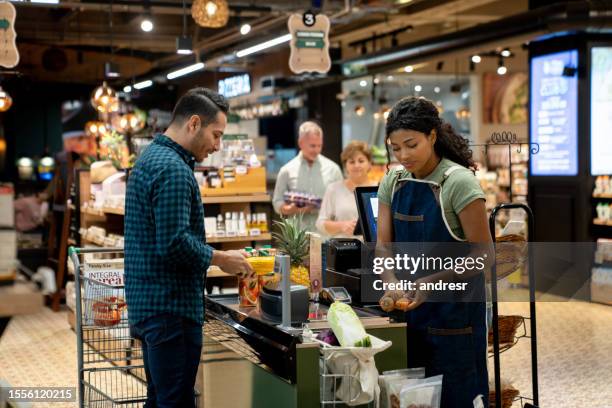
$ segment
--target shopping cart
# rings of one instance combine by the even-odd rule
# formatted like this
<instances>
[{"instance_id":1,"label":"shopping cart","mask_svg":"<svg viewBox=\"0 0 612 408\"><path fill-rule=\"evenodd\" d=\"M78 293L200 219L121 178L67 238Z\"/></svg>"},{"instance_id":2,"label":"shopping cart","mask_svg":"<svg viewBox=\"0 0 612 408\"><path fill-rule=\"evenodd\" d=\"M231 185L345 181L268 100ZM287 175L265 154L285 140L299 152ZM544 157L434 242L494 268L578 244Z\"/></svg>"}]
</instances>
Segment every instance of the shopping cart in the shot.
<instances>
[{"instance_id":1,"label":"shopping cart","mask_svg":"<svg viewBox=\"0 0 612 408\"><path fill-rule=\"evenodd\" d=\"M69 247L69 255L74 265L76 301L75 305L78 363L78 391L79 407L105 408L118 407L141 407L146 399L147 387L140 343L129 335L128 314L123 285L123 248L79 248Z\"/></svg>"}]
</instances>

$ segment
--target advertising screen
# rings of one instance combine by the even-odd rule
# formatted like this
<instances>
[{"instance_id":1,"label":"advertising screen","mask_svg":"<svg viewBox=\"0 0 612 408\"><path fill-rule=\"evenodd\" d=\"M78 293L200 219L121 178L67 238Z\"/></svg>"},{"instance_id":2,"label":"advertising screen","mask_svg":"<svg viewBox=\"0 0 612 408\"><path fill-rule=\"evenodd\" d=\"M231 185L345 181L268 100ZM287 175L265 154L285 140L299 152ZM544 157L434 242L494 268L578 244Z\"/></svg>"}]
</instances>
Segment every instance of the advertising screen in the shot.
<instances>
[{"instance_id":1,"label":"advertising screen","mask_svg":"<svg viewBox=\"0 0 612 408\"><path fill-rule=\"evenodd\" d=\"M577 89L578 83L576 69L578 62L578 53L575 49L536 57L531 60L530 111L530 121L531 141L539 144L540 148L538 153L531 155L531 174L535 176L572 176L577 174L578 167L577 136Z\"/></svg>"},{"instance_id":2,"label":"advertising screen","mask_svg":"<svg viewBox=\"0 0 612 408\"><path fill-rule=\"evenodd\" d=\"M218 81L218 93L228 98L234 97L250 93L251 89L250 76L247 74L241 74L243 75L234 76L223 79Z\"/></svg>"},{"instance_id":3,"label":"advertising screen","mask_svg":"<svg viewBox=\"0 0 612 408\"><path fill-rule=\"evenodd\" d=\"M612 122L612 47L592 47L591 52L591 139L591 175L608 175L612 174L612 144L611 140Z\"/></svg>"}]
</instances>

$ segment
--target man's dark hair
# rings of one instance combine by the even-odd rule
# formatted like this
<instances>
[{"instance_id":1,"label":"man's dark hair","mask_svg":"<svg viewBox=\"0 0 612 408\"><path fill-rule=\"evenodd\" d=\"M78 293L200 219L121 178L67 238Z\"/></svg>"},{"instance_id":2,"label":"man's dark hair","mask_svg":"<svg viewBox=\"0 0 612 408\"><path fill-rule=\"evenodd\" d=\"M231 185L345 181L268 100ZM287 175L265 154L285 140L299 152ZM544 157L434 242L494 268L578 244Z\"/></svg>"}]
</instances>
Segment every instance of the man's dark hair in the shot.
<instances>
[{"instance_id":1,"label":"man's dark hair","mask_svg":"<svg viewBox=\"0 0 612 408\"><path fill-rule=\"evenodd\" d=\"M229 110L229 105L226 99L221 95L216 92L204 87L198 87L191 89L182 96L178 101L173 111L172 116L171 124L177 123L182 124L193 115L198 115L201 119L204 127L216 120L216 116L219 111L227 114Z\"/></svg>"}]
</instances>

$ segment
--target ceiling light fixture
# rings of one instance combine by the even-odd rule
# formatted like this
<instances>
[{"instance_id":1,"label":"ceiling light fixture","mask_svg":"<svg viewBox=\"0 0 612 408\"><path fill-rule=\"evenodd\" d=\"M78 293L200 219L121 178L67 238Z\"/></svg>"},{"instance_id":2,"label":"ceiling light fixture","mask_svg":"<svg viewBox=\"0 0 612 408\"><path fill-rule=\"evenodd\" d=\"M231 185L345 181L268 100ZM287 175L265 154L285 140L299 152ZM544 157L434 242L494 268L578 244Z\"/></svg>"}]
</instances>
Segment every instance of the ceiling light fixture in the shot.
<instances>
[{"instance_id":1,"label":"ceiling light fixture","mask_svg":"<svg viewBox=\"0 0 612 408\"><path fill-rule=\"evenodd\" d=\"M361 80L359 84L362 87L366 87L367 85L367 81L365 80Z\"/></svg>"},{"instance_id":2,"label":"ceiling light fixture","mask_svg":"<svg viewBox=\"0 0 612 408\"><path fill-rule=\"evenodd\" d=\"M506 48L507 49L503 49L500 54L501 54L502 57L509 57L511 56L511 52L510 50Z\"/></svg>"},{"instance_id":3,"label":"ceiling light fixture","mask_svg":"<svg viewBox=\"0 0 612 408\"><path fill-rule=\"evenodd\" d=\"M420 85L416 85L414 88L415 92L421 92L422 90L422 86Z\"/></svg>"},{"instance_id":4,"label":"ceiling light fixture","mask_svg":"<svg viewBox=\"0 0 612 408\"><path fill-rule=\"evenodd\" d=\"M120 76L120 72L119 65L113 61L114 54L113 41L113 1L111 0L109 4L109 25L110 61L106 61L104 69L106 79L107 78L117 78Z\"/></svg>"},{"instance_id":5,"label":"ceiling light fixture","mask_svg":"<svg viewBox=\"0 0 612 408\"><path fill-rule=\"evenodd\" d=\"M119 65L116 63L109 61L105 63L105 76L108 78L116 78L120 77Z\"/></svg>"},{"instance_id":6,"label":"ceiling light fixture","mask_svg":"<svg viewBox=\"0 0 612 408\"><path fill-rule=\"evenodd\" d=\"M185 0L183 0L182 3L183 16L182 23L182 35L177 38L176 42L177 54L185 55L189 55L193 53L193 45L192 38L187 35L187 21L186 4Z\"/></svg>"},{"instance_id":7,"label":"ceiling light fixture","mask_svg":"<svg viewBox=\"0 0 612 408\"><path fill-rule=\"evenodd\" d=\"M404 72L409 73L413 72L414 68L412 67L414 66L408 65L404 67Z\"/></svg>"},{"instance_id":8,"label":"ceiling light fixture","mask_svg":"<svg viewBox=\"0 0 612 408\"><path fill-rule=\"evenodd\" d=\"M8 93L6 93L0 86L0 112L5 112L11 108L12 104L12 99Z\"/></svg>"},{"instance_id":9,"label":"ceiling light fixture","mask_svg":"<svg viewBox=\"0 0 612 408\"><path fill-rule=\"evenodd\" d=\"M471 57L471 61L476 64L481 62L482 58L478 55L474 55Z\"/></svg>"},{"instance_id":10,"label":"ceiling light fixture","mask_svg":"<svg viewBox=\"0 0 612 408\"><path fill-rule=\"evenodd\" d=\"M497 70L497 74L500 75L505 75L507 71L507 67L504 64L503 58L500 58L499 61Z\"/></svg>"},{"instance_id":11,"label":"ceiling light fixture","mask_svg":"<svg viewBox=\"0 0 612 408\"><path fill-rule=\"evenodd\" d=\"M92 106L100 113L109 113L118 111L119 107L119 100L114 89L108 86L106 82L103 82L102 85L95 89L92 94L91 101Z\"/></svg>"},{"instance_id":12,"label":"ceiling light fixture","mask_svg":"<svg viewBox=\"0 0 612 408\"><path fill-rule=\"evenodd\" d=\"M140 90L149 87L153 85L153 81L151 80L146 80L134 84L133 87L138 90Z\"/></svg>"},{"instance_id":13,"label":"ceiling light fixture","mask_svg":"<svg viewBox=\"0 0 612 408\"><path fill-rule=\"evenodd\" d=\"M242 25L240 29L240 33L243 35L247 35L251 30L251 25L246 23Z\"/></svg>"},{"instance_id":14,"label":"ceiling light fixture","mask_svg":"<svg viewBox=\"0 0 612 408\"><path fill-rule=\"evenodd\" d=\"M128 93L130 93L132 91L132 87L129 85L125 86L124 85L123 92Z\"/></svg>"},{"instance_id":15,"label":"ceiling light fixture","mask_svg":"<svg viewBox=\"0 0 612 408\"><path fill-rule=\"evenodd\" d=\"M152 21L148 18L144 18L142 21L140 26L142 31L146 32L150 32L154 29L154 25Z\"/></svg>"},{"instance_id":16,"label":"ceiling light fixture","mask_svg":"<svg viewBox=\"0 0 612 408\"><path fill-rule=\"evenodd\" d=\"M188 36L179 36L181 37L177 37L176 44L177 42L177 54L185 55L189 55L193 53L193 47L192 38Z\"/></svg>"},{"instance_id":17,"label":"ceiling light fixture","mask_svg":"<svg viewBox=\"0 0 612 408\"><path fill-rule=\"evenodd\" d=\"M253 46L240 50L236 52L236 57L240 58L259 52L268 48L288 42L291 40L292 36L291 34L285 34L285 35L275 38Z\"/></svg>"},{"instance_id":18,"label":"ceiling light fixture","mask_svg":"<svg viewBox=\"0 0 612 408\"><path fill-rule=\"evenodd\" d=\"M205 65L204 64L203 62L199 62L188 66L169 73L166 76L168 80L171 80L191 73L199 70L203 69Z\"/></svg>"},{"instance_id":19,"label":"ceiling light fixture","mask_svg":"<svg viewBox=\"0 0 612 408\"><path fill-rule=\"evenodd\" d=\"M229 6L225 0L195 0L192 5L191 12L193 18L199 26L209 28L219 28L225 26L229 19Z\"/></svg>"},{"instance_id":20,"label":"ceiling light fixture","mask_svg":"<svg viewBox=\"0 0 612 408\"><path fill-rule=\"evenodd\" d=\"M435 86L437 87L434 87L434 93L440 93L440 89L441 90L439 86Z\"/></svg>"}]
</instances>

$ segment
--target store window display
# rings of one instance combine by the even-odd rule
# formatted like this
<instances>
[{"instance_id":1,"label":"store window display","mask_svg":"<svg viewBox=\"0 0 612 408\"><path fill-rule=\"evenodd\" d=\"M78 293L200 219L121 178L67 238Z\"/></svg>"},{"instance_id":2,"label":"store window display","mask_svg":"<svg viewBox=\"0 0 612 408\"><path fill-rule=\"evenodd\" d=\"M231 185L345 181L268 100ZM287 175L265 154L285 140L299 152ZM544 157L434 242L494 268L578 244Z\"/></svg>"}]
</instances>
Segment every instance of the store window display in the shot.
<instances>
[{"instance_id":1,"label":"store window display","mask_svg":"<svg viewBox=\"0 0 612 408\"><path fill-rule=\"evenodd\" d=\"M386 126L387 147L402 166L387 173L381 182L378 193L379 203L377 238L378 249L391 242L430 242L440 243L463 242L487 244L491 242L486 213L484 195L473 173L475 165L466 139L458 135L450 125L443 122L434 103L423 98L410 97L399 101L390 112ZM382 299L389 297L395 300L409 299L406 317L408 325L408 367L425 367L428 377L443 374L442 406L447 408L472 406L481 397L486 407L488 397L486 303L482 302L427 302L428 293L417 290L410 293L387 291ZM440 271L420 278L420 282L433 282L442 279L450 281L469 278L451 271ZM398 281L394 274L385 271L382 278L390 282ZM477 285L484 287L484 276L477 276Z\"/></svg>"},{"instance_id":2,"label":"store window display","mask_svg":"<svg viewBox=\"0 0 612 408\"><path fill-rule=\"evenodd\" d=\"M359 141L351 141L344 149L341 154L341 161L345 171L346 179L334 182L327 187L322 203L316 225L319 232L327 236L353 236L358 218L358 214L354 192L356 187L376 185L369 178L369 172L372 167L372 153L367 143Z\"/></svg>"}]
</instances>

